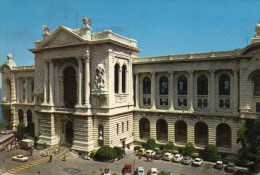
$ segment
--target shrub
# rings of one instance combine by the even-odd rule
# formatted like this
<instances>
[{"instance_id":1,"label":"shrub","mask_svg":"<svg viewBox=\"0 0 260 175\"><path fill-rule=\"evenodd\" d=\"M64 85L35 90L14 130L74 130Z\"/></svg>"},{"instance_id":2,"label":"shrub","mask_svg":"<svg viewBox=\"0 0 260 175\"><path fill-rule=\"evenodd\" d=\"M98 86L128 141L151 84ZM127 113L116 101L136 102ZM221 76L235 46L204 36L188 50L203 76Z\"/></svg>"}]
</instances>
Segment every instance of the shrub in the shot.
<instances>
[{"instance_id":1,"label":"shrub","mask_svg":"<svg viewBox=\"0 0 260 175\"><path fill-rule=\"evenodd\" d=\"M168 172L160 171L158 175L169 175L169 173Z\"/></svg>"},{"instance_id":2,"label":"shrub","mask_svg":"<svg viewBox=\"0 0 260 175\"><path fill-rule=\"evenodd\" d=\"M175 148L174 143L171 141L170 141L165 145L165 149L168 150L174 150Z\"/></svg>"},{"instance_id":3,"label":"shrub","mask_svg":"<svg viewBox=\"0 0 260 175\"><path fill-rule=\"evenodd\" d=\"M136 146L135 145L134 150L138 150L143 147L140 146Z\"/></svg>"},{"instance_id":4,"label":"shrub","mask_svg":"<svg viewBox=\"0 0 260 175\"><path fill-rule=\"evenodd\" d=\"M115 150L117 154L117 158L119 158L119 159L124 157L125 153L125 150L121 149L123 148L117 147L112 148Z\"/></svg>"},{"instance_id":5,"label":"shrub","mask_svg":"<svg viewBox=\"0 0 260 175\"><path fill-rule=\"evenodd\" d=\"M8 130L12 130L13 129L13 125L12 122L8 122L5 124L5 128Z\"/></svg>"},{"instance_id":6,"label":"shrub","mask_svg":"<svg viewBox=\"0 0 260 175\"><path fill-rule=\"evenodd\" d=\"M204 160L215 161L218 159L218 154L216 145L208 144L202 152L202 156Z\"/></svg>"},{"instance_id":7,"label":"shrub","mask_svg":"<svg viewBox=\"0 0 260 175\"><path fill-rule=\"evenodd\" d=\"M93 149L90 153L90 157L93 158L94 158L98 150L99 149Z\"/></svg>"},{"instance_id":8,"label":"shrub","mask_svg":"<svg viewBox=\"0 0 260 175\"><path fill-rule=\"evenodd\" d=\"M156 146L156 143L154 139L150 139L148 140L147 141L145 149L146 148L147 149L154 150Z\"/></svg>"},{"instance_id":9,"label":"shrub","mask_svg":"<svg viewBox=\"0 0 260 175\"><path fill-rule=\"evenodd\" d=\"M190 143L187 143L183 151L184 156L190 156L195 152L195 148L193 144L189 142Z\"/></svg>"},{"instance_id":10,"label":"shrub","mask_svg":"<svg viewBox=\"0 0 260 175\"><path fill-rule=\"evenodd\" d=\"M25 132L26 128L24 123L22 122L18 124L17 127L17 131L21 132Z\"/></svg>"},{"instance_id":11,"label":"shrub","mask_svg":"<svg viewBox=\"0 0 260 175\"><path fill-rule=\"evenodd\" d=\"M99 148L95 156L96 159L102 161L114 160L117 156L117 154L116 150L112 148L107 146L102 146L104 147Z\"/></svg>"}]
</instances>

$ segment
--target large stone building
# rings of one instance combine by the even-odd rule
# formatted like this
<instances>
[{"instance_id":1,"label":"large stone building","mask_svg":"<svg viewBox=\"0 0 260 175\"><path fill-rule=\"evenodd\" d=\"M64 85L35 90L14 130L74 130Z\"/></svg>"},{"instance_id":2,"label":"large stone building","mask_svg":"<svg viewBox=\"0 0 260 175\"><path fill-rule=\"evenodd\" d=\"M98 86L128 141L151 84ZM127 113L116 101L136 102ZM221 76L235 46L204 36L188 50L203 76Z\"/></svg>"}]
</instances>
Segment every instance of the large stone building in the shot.
<instances>
[{"instance_id":1,"label":"large stone building","mask_svg":"<svg viewBox=\"0 0 260 175\"><path fill-rule=\"evenodd\" d=\"M138 144L144 142L149 138L154 138L158 144L164 144L172 140L176 146L183 146L190 141L198 148L202 148L207 144L216 144L219 151L232 153L236 153L238 148L236 131L246 118L254 118L260 111L260 23L256 27L256 33L251 44L242 49L230 51L148 57L137 58L136 54L140 51L135 40L123 37L109 30L98 33L91 33L90 18L85 18L81 29L72 30L66 27L60 26L52 33L48 27L44 25L43 40L35 42L35 48L29 50L35 54L35 66L16 66L11 53L7 57L7 61L1 66L2 80L2 102L3 116L6 121L13 123L14 130L20 122L34 126L34 134L39 137L39 143L50 145L61 144L70 144L74 150L87 151L102 145L119 146Z\"/></svg>"}]
</instances>

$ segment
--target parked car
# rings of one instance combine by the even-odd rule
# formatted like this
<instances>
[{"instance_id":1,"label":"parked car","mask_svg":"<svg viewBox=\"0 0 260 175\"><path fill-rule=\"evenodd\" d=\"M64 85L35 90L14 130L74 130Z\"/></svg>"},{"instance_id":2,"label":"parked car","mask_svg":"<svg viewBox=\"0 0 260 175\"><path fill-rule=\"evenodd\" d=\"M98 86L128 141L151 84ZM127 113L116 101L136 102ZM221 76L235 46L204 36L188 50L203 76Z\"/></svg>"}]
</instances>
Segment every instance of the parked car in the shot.
<instances>
[{"instance_id":1,"label":"parked car","mask_svg":"<svg viewBox=\"0 0 260 175\"><path fill-rule=\"evenodd\" d=\"M16 155L18 156L14 156L13 155L12 160L22 162L24 162L28 160L28 157L27 157L23 155Z\"/></svg>"},{"instance_id":2,"label":"parked car","mask_svg":"<svg viewBox=\"0 0 260 175\"><path fill-rule=\"evenodd\" d=\"M171 161L173 158L173 154L171 153L166 152L164 155L163 159L167 161Z\"/></svg>"},{"instance_id":3,"label":"parked car","mask_svg":"<svg viewBox=\"0 0 260 175\"><path fill-rule=\"evenodd\" d=\"M160 150L156 152L154 156L154 160L155 159L159 160L163 158L164 154L165 153L161 150Z\"/></svg>"},{"instance_id":4,"label":"parked car","mask_svg":"<svg viewBox=\"0 0 260 175\"><path fill-rule=\"evenodd\" d=\"M109 168L105 168L107 169L104 169L103 175L111 175L111 170Z\"/></svg>"},{"instance_id":5,"label":"parked car","mask_svg":"<svg viewBox=\"0 0 260 175\"><path fill-rule=\"evenodd\" d=\"M145 171L143 167L137 167L136 172L137 175L145 175Z\"/></svg>"},{"instance_id":6,"label":"parked car","mask_svg":"<svg viewBox=\"0 0 260 175\"><path fill-rule=\"evenodd\" d=\"M182 163L188 165L191 163L192 163L193 160L192 157L188 156L185 156L183 159Z\"/></svg>"},{"instance_id":7,"label":"parked car","mask_svg":"<svg viewBox=\"0 0 260 175\"><path fill-rule=\"evenodd\" d=\"M146 154L146 150L144 148L140 148L137 153L139 156L144 156Z\"/></svg>"},{"instance_id":8,"label":"parked car","mask_svg":"<svg viewBox=\"0 0 260 175\"><path fill-rule=\"evenodd\" d=\"M1 134L5 135L6 134L10 134L14 132L11 130L4 130L0 132L2 133Z\"/></svg>"},{"instance_id":9,"label":"parked car","mask_svg":"<svg viewBox=\"0 0 260 175\"><path fill-rule=\"evenodd\" d=\"M148 157L153 157L155 155L155 151L151 150L146 150L146 152L145 156Z\"/></svg>"},{"instance_id":10,"label":"parked car","mask_svg":"<svg viewBox=\"0 0 260 175\"><path fill-rule=\"evenodd\" d=\"M225 169L227 172L231 172L231 173L235 172L235 164L232 162L228 162L227 167L226 165Z\"/></svg>"},{"instance_id":11,"label":"parked car","mask_svg":"<svg viewBox=\"0 0 260 175\"><path fill-rule=\"evenodd\" d=\"M125 175L132 175L132 165L130 164L125 164L125 165L122 170L122 174Z\"/></svg>"},{"instance_id":12,"label":"parked car","mask_svg":"<svg viewBox=\"0 0 260 175\"><path fill-rule=\"evenodd\" d=\"M174 162L181 162L183 160L183 156L180 154L176 154L173 159Z\"/></svg>"},{"instance_id":13,"label":"parked car","mask_svg":"<svg viewBox=\"0 0 260 175\"><path fill-rule=\"evenodd\" d=\"M221 161L217 161L215 165L214 166L215 169L220 169L220 171L223 167L223 162Z\"/></svg>"},{"instance_id":14,"label":"parked car","mask_svg":"<svg viewBox=\"0 0 260 175\"><path fill-rule=\"evenodd\" d=\"M157 168L151 168L149 172L149 175L158 175L158 171Z\"/></svg>"},{"instance_id":15,"label":"parked car","mask_svg":"<svg viewBox=\"0 0 260 175\"><path fill-rule=\"evenodd\" d=\"M199 158L195 158L193 162L192 163L193 166L200 166L202 164L203 160L204 159Z\"/></svg>"}]
</instances>

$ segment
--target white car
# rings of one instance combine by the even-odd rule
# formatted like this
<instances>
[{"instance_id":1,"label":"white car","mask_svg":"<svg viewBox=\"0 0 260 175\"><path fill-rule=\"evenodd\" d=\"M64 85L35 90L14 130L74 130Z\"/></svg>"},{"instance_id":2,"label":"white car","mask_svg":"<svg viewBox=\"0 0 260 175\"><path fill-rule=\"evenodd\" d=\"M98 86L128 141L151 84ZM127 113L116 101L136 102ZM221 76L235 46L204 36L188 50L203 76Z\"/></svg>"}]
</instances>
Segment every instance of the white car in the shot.
<instances>
[{"instance_id":1,"label":"white car","mask_svg":"<svg viewBox=\"0 0 260 175\"><path fill-rule=\"evenodd\" d=\"M171 161L173 158L173 154L171 153L166 152L164 155L163 159L167 161Z\"/></svg>"},{"instance_id":2,"label":"white car","mask_svg":"<svg viewBox=\"0 0 260 175\"><path fill-rule=\"evenodd\" d=\"M20 162L24 162L28 160L28 157L27 157L23 155L19 155L12 157L12 160L19 161Z\"/></svg>"},{"instance_id":3,"label":"white car","mask_svg":"<svg viewBox=\"0 0 260 175\"><path fill-rule=\"evenodd\" d=\"M183 156L180 154L176 154L173 159L174 162L181 162L183 160Z\"/></svg>"},{"instance_id":4,"label":"white car","mask_svg":"<svg viewBox=\"0 0 260 175\"><path fill-rule=\"evenodd\" d=\"M145 175L145 171L143 167L138 167L136 170L137 175Z\"/></svg>"},{"instance_id":5,"label":"white car","mask_svg":"<svg viewBox=\"0 0 260 175\"><path fill-rule=\"evenodd\" d=\"M199 158L195 158L193 162L192 163L193 166L200 166L202 164L203 160L204 159Z\"/></svg>"},{"instance_id":6,"label":"white car","mask_svg":"<svg viewBox=\"0 0 260 175\"><path fill-rule=\"evenodd\" d=\"M145 156L148 157L153 157L154 156L156 152L152 150L146 150L146 152Z\"/></svg>"},{"instance_id":7,"label":"white car","mask_svg":"<svg viewBox=\"0 0 260 175\"><path fill-rule=\"evenodd\" d=\"M158 171L157 168L151 168L149 172L149 175L158 175Z\"/></svg>"}]
</instances>

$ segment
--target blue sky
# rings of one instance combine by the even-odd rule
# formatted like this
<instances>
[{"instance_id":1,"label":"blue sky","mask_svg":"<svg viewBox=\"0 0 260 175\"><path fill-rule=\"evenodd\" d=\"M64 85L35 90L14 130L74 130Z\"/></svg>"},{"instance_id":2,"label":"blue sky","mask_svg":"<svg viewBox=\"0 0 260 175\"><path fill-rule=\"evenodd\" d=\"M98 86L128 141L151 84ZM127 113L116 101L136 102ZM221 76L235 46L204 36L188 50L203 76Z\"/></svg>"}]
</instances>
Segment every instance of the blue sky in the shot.
<instances>
[{"instance_id":1,"label":"blue sky","mask_svg":"<svg viewBox=\"0 0 260 175\"><path fill-rule=\"evenodd\" d=\"M25 65L32 65L34 62L34 55L27 50L34 47L34 40L41 40L42 28L43 25L48 25L53 32L59 25L67 26L72 29L82 27L81 19L84 17L92 17L92 32L97 32L109 29L118 34L138 40L138 47L142 50L138 56L149 56L175 54L214 51L231 50L244 47L249 44L254 34L255 26L260 19L260 1L258 0L200 0L162 0L158 1L148 0L91 0L15 0L0 0L0 64L4 63L7 54L12 53L18 66Z\"/></svg>"}]
</instances>

